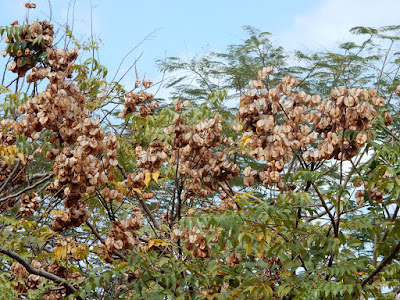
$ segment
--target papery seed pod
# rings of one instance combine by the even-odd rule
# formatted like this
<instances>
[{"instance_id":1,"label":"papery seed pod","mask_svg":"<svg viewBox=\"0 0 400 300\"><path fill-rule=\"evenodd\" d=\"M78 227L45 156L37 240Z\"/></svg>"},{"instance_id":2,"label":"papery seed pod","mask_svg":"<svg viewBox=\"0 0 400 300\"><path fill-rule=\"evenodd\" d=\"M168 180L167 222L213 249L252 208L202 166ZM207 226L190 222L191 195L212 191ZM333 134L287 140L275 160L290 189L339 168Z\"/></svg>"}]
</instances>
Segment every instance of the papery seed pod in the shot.
<instances>
[{"instance_id":1,"label":"papery seed pod","mask_svg":"<svg viewBox=\"0 0 400 300\"><path fill-rule=\"evenodd\" d=\"M175 107L175 111L178 112L180 112L182 108L182 103L179 99L175 99L173 103Z\"/></svg>"},{"instance_id":2,"label":"papery seed pod","mask_svg":"<svg viewBox=\"0 0 400 300\"><path fill-rule=\"evenodd\" d=\"M271 66L266 66L268 67L265 67L264 66L263 71L270 75L273 73L273 67Z\"/></svg>"},{"instance_id":3,"label":"papery seed pod","mask_svg":"<svg viewBox=\"0 0 400 300\"><path fill-rule=\"evenodd\" d=\"M270 172L269 176L272 182L277 183L279 182L281 177L280 176L279 172L275 171L271 171L273 172Z\"/></svg>"},{"instance_id":4,"label":"papery seed pod","mask_svg":"<svg viewBox=\"0 0 400 300\"><path fill-rule=\"evenodd\" d=\"M259 90L260 89L262 88L262 81L260 80L252 80L251 82L250 80L250 85L254 88Z\"/></svg>"},{"instance_id":5,"label":"papery seed pod","mask_svg":"<svg viewBox=\"0 0 400 300\"><path fill-rule=\"evenodd\" d=\"M368 96L370 99L376 96L377 95L377 91L373 88L369 88L368 91Z\"/></svg>"},{"instance_id":6,"label":"papery seed pod","mask_svg":"<svg viewBox=\"0 0 400 300\"><path fill-rule=\"evenodd\" d=\"M147 200L152 198L156 195L155 194L152 190L151 192L145 193L143 193L143 198Z\"/></svg>"},{"instance_id":7,"label":"papery seed pod","mask_svg":"<svg viewBox=\"0 0 400 300\"><path fill-rule=\"evenodd\" d=\"M388 111L384 111L386 112L383 112L382 116L384 117L385 125L387 126L392 125L393 121L392 122L392 118L389 112Z\"/></svg>"},{"instance_id":8,"label":"papery seed pod","mask_svg":"<svg viewBox=\"0 0 400 300\"><path fill-rule=\"evenodd\" d=\"M281 191L285 189L285 183L283 181L279 181L277 185L278 187Z\"/></svg>"},{"instance_id":9,"label":"papery seed pod","mask_svg":"<svg viewBox=\"0 0 400 300\"><path fill-rule=\"evenodd\" d=\"M353 182L353 186L356 187L361 187L363 185L363 181L361 180L357 180Z\"/></svg>"},{"instance_id":10,"label":"papery seed pod","mask_svg":"<svg viewBox=\"0 0 400 300\"><path fill-rule=\"evenodd\" d=\"M361 132L357 135L356 140L357 144L361 146L365 144L367 140L367 135L365 133Z\"/></svg>"},{"instance_id":11,"label":"papery seed pod","mask_svg":"<svg viewBox=\"0 0 400 300\"><path fill-rule=\"evenodd\" d=\"M374 97L372 100L372 105L375 106L380 107L385 105L385 104L384 100L380 97Z\"/></svg>"},{"instance_id":12,"label":"papery seed pod","mask_svg":"<svg viewBox=\"0 0 400 300\"><path fill-rule=\"evenodd\" d=\"M233 252L226 258L226 262L229 267L233 267L241 262L242 258L241 254L237 252Z\"/></svg>"},{"instance_id":13,"label":"papery seed pod","mask_svg":"<svg viewBox=\"0 0 400 300\"><path fill-rule=\"evenodd\" d=\"M356 102L354 97L352 96L347 96L345 97L344 98L344 105L348 107L352 107L356 105Z\"/></svg>"},{"instance_id":14,"label":"papery seed pod","mask_svg":"<svg viewBox=\"0 0 400 300\"><path fill-rule=\"evenodd\" d=\"M310 106L313 107L317 106L320 102L321 101L321 97L318 95L313 95L311 98Z\"/></svg>"},{"instance_id":15,"label":"papery seed pod","mask_svg":"<svg viewBox=\"0 0 400 300\"><path fill-rule=\"evenodd\" d=\"M246 176L250 176L251 171L251 167L249 166L247 166L244 170L244 175Z\"/></svg>"},{"instance_id":16,"label":"papery seed pod","mask_svg":"<svg viewBox=\"0 0 400 300\"><path fill-rule=\"evenodd\" d=\"M254 185L254 181L255 181L253 177L244 177L243 182L244 185L247 186L252 186Z\"/></svg>"},{"instance_id":17,"label":"papery seed pod","mask_svg":"<svg viewBox=\"0 0 400 300\"><path fill-rule=\"evenodd\" d=\"M150 87L151 86L153 82L150 80L146 80L148 81L143 80L142 83L142 84L146 89Z\"/></svg>"},{"instance_id":18,"label":"papery seed pod","mask_svg":"<svg viewBox=\"0 0 400 300\"><path fill-rule=\"evenodd\" d=\"M328 157L334 152L334 148L332 144L328 143L326 146L325 153Z\"/></svg>"},{"instance_id":19,"label":"papery seed pod","mask_svg":"<svg viewBox=\"0 0 400 300\"><path fill-rule=\"evenodd\" d=\"M13 72L17 66L18 65L14 62L10 62L7 66L7 68L8 70Z\"/></svg>"}]
</instances>

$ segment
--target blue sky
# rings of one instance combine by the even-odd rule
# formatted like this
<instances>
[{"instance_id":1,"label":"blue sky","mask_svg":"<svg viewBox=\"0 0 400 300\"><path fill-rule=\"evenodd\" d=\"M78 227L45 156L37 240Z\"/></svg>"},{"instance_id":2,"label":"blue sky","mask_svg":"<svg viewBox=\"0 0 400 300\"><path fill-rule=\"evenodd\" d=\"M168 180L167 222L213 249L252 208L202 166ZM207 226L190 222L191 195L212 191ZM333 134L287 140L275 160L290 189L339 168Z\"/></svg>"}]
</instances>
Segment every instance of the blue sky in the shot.
<instances>
[{"instance_id":1,"label":"blue sky","mask_svg":"<svg viewBox=\"0 0 400 300\"><path fill-rule=\"evenodd\" d=\"M284 1L256 0L251 1L225 0L182 1L174 0L164 1L110 0L51 0L53 20L65 24L68 14L70 22L72 18L72 5L75 1L74 34L79 38L88 37L90 33L90 7L93 6L93 29L96 36L101 38L104 44L101 49L101 62L113 72L123 56L149 34L155 32L128 58L128 62L134 61L136 57L143 53L138 65L139 74L156 81L160 76L154 60L168 56L176 56L186 59L210 49L223 51L227 45L238 43L245 37L241 26L248 25L273 33L272 40L290 50L307 48L316 49L328 49L349 37L348 30L356 25L375 26L391 25L400 23L398 16L400 9L400 0L289 0ZM23 0L0 0L0 15L1 25L6 25L15 20L23 22L26 11ZM37 8L30 11L30 20L49 18L49 0L36 0Z\"/></svg>"}]
</instances>

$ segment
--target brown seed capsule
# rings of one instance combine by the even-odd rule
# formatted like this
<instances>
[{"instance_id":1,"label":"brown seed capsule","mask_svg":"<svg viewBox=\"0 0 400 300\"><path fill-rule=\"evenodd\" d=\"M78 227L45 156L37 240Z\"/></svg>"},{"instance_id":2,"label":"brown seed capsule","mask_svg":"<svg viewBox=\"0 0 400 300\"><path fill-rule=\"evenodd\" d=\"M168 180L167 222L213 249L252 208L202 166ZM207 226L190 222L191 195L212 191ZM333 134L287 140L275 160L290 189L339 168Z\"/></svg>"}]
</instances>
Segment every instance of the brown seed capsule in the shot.
<instances>
[{"instance_id":1,"label":"brown seed capsule","mask_svg":"<svg viewBox=\"0 0 400 300\"><path fill-rule=\"evenodd\" d=\"M364 133L362 132L358 134L356 138L356 140L357 144L361 146L365 144L367 140L367 135Z\"/></svg>"},{"instance_id":2,"label":"brown seed capsule","mask_svg":"<svg viewBox=\"0 0 400 300\"><path fill-rule=\"evenodd\" d=\"M241 254L237 252L233 252L226 258L226 262L229 267L233 267L241 262L242 258Z\"/></svg>"},{"instance_id":3,"label":"brown seed capsule","mask_svg":"<svg viewBox=\"0 0 400 300\"><path fill-rule=\"evenodd\" d=\"M385 120L385 125L388 126L392 124L393 123L392 118L389 112L388 111L384 111L386 112L383 112L384 122Z\"/></svg>"},{"instance_id":4,"label":"brown seed capsule","mask_svg":"<svg viewBox=\"0 0 400 300\"><path fill-rule=\"evenodd\" d=\"M272 182L277 183L279 182L281 177L280 176L279 172L275 171L271 171L273 172L270 172L269 176Z\"/></svg>"},{"instance_id":5,"label":"brown seed capsule","mask_svg":"<svg viewBox=\"0 0 400 300\"><path fill-rule=\"evenodd\" d=\"M385 105L385 104L384 100L380 97L374 97L372 101L372 105L375 106L380 107Z\"/></svg>"}]
</instances>

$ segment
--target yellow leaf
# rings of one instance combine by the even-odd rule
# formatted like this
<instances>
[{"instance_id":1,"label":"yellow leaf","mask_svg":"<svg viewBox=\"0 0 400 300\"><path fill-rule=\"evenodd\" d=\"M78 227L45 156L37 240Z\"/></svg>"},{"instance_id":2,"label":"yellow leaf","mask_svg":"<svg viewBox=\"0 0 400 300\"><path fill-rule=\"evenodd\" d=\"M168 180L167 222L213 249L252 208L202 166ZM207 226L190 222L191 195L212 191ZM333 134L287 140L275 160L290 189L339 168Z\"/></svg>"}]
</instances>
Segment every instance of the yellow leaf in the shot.
<instances>
[{"instance_id":1,"label":"yellow leaf","mask_svg":"<svg viewBox=\"0 0 400 300\"><path fill-rule=\"evenodd\" d=\"M188 209L188 214L192 214L196 211L192 208Z\"/></svg>"},{"instance_id":2,"label":"yellow leaf","mask_svg":"<svg viewBox=\"0 0 400 300\"><path fill-rule=\"evenodd\" d=\"M154 240L149 240L148 245L146 247L146 251L150 249L154 244L155 243Z\"/></svg>"},{"instance_id":3,"label":"yellow leaf","mask_svg":"<svg viewBox=\"0 0 400 300\"><path fill-rule=\"evenodd\" d=\"M17 156L22 162L25 162L25 158L23 154L24 153L18 153Z\"/></svg>"},{"instance_id":4,"label":"yellow leaf","mask_svg":"<svg viewBox=\"0 0 400 300\"><path fill-rule=\"evenodd\" d=\"M261 241L264 236L263 232L261 232L257 234L256 237L258 241Z\"/></svg>"},{"instance_id":5,"label":"yellow leaf","mask_svg":"<svg viewBox=\"0 0 400 300\"><path fill-rule=\"evenodd\" d=\"M362 272L350 271L354 274L360 276L364 275L366 272Z\"/></svg>"},{"instance_id":6,"label":"yellow leaf","mask_svg":"<svg viewBox=\"0 0 400 300\"><path fill-rule=\"evenodd\" d=\"M10 155L11 156L5 155L3 158L3 160L7 163L5 164L12 165L14 163L15 157L16 156Z\"/></svg>"},{"instance_id":7,"label":"yellow leaf","mask_svg":"<svg viewBox=\"0 0 400 300\"><path fill-rule=\"evenodd\" d=\"M59 260L61 258L60 247L55 247L53 252L56 259Z\"/></svg>"},{"instance_id":8,"label":"yellow leaf","mask_svg":"<svg viewBox=\"0 0 400 300\"><path fill-rule=\"evenodd\" d=\"M268 285L262 284L263 288L264 288L264 292L268 297L272 297L273 293L273 292L272 288Z\"/></svg>"},{"instance_id":9,"label":"yellow leaf","mask_svg":"<svg viewBox=\"0 0 400 300\"><path fill-rule=\"evenodd\" d=\"M10 164L14 164L15 162L16 156L13 154L9 156L10 160Z\"/></svg>"},{"instance_id":10,"label":"yellow leaf","mask_svg":"<svg viewBox=\"0 0 400 300\"><path fill-rule=\"evenodd\" d=\"M242 138L241 149L243 150L246 146L246 145L250 143L251 138L250 136L246 136Z\"/></svg>"},{"instance_id":11,"label":"yellow leaf","mask_svg":"<svg viewBox=\"0 0 400 300\"><path fill-rule=\"evenodd\" d=\"M141 190L137 188L132 188L132 190L140 194L142 194Z\"/></svg>"},{"instance_id":12,"label":"yellow leaf","mask_svg":"<svg viewBox=\"0 0 400 300\"><path fill-rule=\"evenodd\" d=\"M15 156L17 153L17 147L14 145L10 146L8 146L7 149L8 153L9 153Z\"/></svg>"},{"instance_id":13,"label":"yellow leaf","mask_svg":"<svg viewBox=\"0 0 400 300\"><path fill-rule=\"evenodd\" d=\"M218 275L226 275L229 273L222 271L218 271Z\"/></svg>"},{"instance_id":14,"label":"yellow leaf","mask_svg":"<svg viewBox=\"0 0 400 300\"><path fill-rule=\"evenodd\" d=\"M126 188L119 188L118 191L123 194L126 195L127 195L128 191L128 189Z\"/></svg>"},{"instance_id":15,"label":"yellow leaf","mask_svg":"<svg viewBox=\"0 0 400 300\"><path fill-rule=\"evenodd\" d=\"M146 186L148 186L151 179L151 174L150 173L146 173L145 176L144 182Z\"/></svg>"},{"instance_id":16,"label":"yellow leaf","mask_svg":"<svg viewBox=\"0 0 400 300\"><path fill-rule=\"evenodd\" d=\"M244 255L248 256L250 254L252 246L252 243L248 243L246 246L246 254Z\"/></svg>"},{"instance_id":17,"label":"yellow leaf","mask_svg":"<svg viewBox=\"0 0 400 300\"><path fill-rule=\"evenodd\" d=\"M168 243L161 239L155 239L152 241L154 241L156 245L167 246L168 246Z\"/></svg>"},{"instance_id":18,"label":"yellow leaf","mask_svg":"<svg viewBox=\"0 0 400 300\"><path fill-rule=\"evenodd\" d=\"M157 171L153 173L152 172L152 177L154 180L154 181L158 182L158 179L160 175L160 173L161 172Z\"/></svg>"},{"instance_id":19,"label":"yellow leaf","mask_svg":"<svg viewBox=\"0 0 400 300\"><path fill-rule=\"evenodd\" d=\"M65 258L67 255L67 251L66 247L62 246L58 247L56 247L54 248L54 252L53 252L55 256L55 257L57 260L61 260Z\"/></svg>"},{"instance_id":20,"label":"yellow leaf","mask_svg":"<svg viewBox=\"0 0 400 300\"><path fill-rule=\"evenodd\" d=\"M260 252L263 253L264 253L264 250L265 244L264 240L261 240L260 243Z\"/></svg>"},{"instance_id":21,"label":"yellow leaf","mask_svg":"<svg viewBox=\"0 0 400 300\"><path fill-rule=\"evenodd\" d=\"M60 215L64 212L61 208L61 210L52 210L51 209L50 214L54 216Z\"/></svg>"},{"instance_id":22,"label":"yellow leaf","mask_svg":"<svg viewBox=\"0 0 400 300\"><path fill-rule=\"evenodd\" d=\"M271 240L271 236L270 235L266 235L264 238L267 243L269 244Z\"/></svg>"},{"instance_id":23,"label":"yellow leaf","mask_svg":"<svg viewBox=\"0 0 400 300\"><path fill-rule=\"evenodd\" d=\"M237 292L232 293L232 295L228 298L230 299L234 299L235 297L236 296L240 293L236 291Z\"/></svg>"},{"instance_id":24,"label":"yellow leaf","mask_svg":"<svg viewBox=\"0 0 400 300\"><path fill-rule=\"evenodd\" d=\"M291 275L291 273L287 271L286 271L282 273L281 272L281 277L287 277Z\"/></svg>"}]
</instances>

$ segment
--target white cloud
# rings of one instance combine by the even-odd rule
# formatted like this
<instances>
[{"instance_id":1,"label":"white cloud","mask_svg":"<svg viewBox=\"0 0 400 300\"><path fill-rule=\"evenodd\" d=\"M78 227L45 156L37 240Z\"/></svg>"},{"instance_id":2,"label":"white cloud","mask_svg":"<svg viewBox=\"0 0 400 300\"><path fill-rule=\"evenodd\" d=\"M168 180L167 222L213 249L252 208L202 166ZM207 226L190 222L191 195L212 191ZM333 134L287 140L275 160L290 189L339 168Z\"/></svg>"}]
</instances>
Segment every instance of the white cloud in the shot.
<instances>
[{"instance_id":1,"label":"white cloud","mask_svg":"<svg viewBox=\"0 0 400 300\"><path fill-rule=\"evenodd\" d=\"M296 49L304 47L321 49L326 48L330 49L335 46L339 42L344 42L351 38L349 31L352 27L358 26L379 27L389 25L398 25L400 21L398 14L400 10L400 0L325 0L320 2L313 9L303 14L295 16L292 26L280 35L281 43L288 49Z\"/></svg>"}]
</instances>

